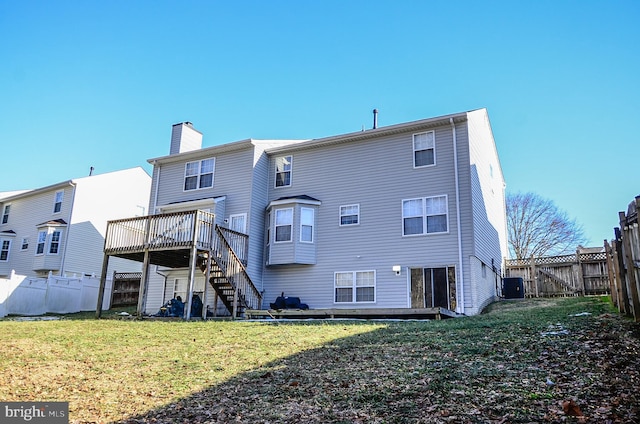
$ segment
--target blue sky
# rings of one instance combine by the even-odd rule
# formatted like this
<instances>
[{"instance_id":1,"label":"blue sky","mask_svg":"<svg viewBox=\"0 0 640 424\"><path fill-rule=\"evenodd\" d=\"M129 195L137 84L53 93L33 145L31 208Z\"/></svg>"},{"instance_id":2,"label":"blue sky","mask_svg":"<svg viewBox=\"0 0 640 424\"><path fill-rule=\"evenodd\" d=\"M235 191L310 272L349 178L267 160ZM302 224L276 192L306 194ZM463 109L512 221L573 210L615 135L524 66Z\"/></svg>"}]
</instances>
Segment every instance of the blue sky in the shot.
<instances>
[{"instance_id":1,"label":"blue sky","mask_svg":"<svg viewBox=\"0 0 640 424\"><path fill-rule=\"evenodd\" d=\"M309 139L356 131L372 126L372 108L379 109L379 126L487 107L509 192L532 191L551 200L584 227L590 245L599 246L613 235L619 214L639 192L637 114L640 109L640 1L341 1L170 1L154 0L66 1L0 0L0 191L35 188L87 175L92 165L97 174L137 166L152 170L145 160L168 154L171 124L190 120L204 135L204 147L249 138Z\"/></svg>"}]
</instances>

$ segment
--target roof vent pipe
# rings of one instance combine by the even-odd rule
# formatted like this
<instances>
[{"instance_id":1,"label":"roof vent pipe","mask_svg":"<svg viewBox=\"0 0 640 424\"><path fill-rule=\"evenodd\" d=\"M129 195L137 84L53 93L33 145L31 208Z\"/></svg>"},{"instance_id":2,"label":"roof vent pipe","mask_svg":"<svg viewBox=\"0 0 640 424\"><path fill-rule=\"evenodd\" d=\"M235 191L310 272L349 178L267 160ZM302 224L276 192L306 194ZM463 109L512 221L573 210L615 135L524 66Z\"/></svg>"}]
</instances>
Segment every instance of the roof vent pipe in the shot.
<instances>
[{"instance_id":1,"label":"roof vent pipe","mask_svg":"<svg viewBox=\"0 0 640 424\"><path fill-rule=\"evenodd\" d=\"M376 129L377 127L377 119L378 111L379 110L375 109L373 111L373 129Z\"/></svg>"}]
</instances>

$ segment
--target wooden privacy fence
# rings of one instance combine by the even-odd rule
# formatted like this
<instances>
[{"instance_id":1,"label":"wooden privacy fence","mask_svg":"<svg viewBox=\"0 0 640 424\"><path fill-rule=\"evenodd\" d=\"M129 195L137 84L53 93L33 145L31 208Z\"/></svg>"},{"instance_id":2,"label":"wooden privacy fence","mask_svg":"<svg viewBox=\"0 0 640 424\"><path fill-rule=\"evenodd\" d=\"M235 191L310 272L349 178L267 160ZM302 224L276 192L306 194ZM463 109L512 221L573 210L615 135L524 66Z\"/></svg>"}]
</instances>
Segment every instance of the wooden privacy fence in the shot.
<instances>
[{"instance_id":1,"label":"wooden privacy fence","mask_svg":"<svg viewBox=\"0 0 640 424\"><path fill-rule=\"evenodd\" d=\"M638 222L638 217L640 210L640 196L637 196L634 201L630 203L627 212L619 212L620 227L614 228L615 238L610 243L605 240L605 245L612 284L612 300L621 313L632 316L636 322L640 322L640 232Z\"/></svg>"},{"instance_id":2,"label":"wooden privacy fence","mask_svg":"<svg viewBox=\"0 0 640 424\"><path fill-rule=\"evenodd\" d=\"M505 277L522 277L524 285L525 297L543 297L593 295L607 294L611 292L610 280L606 254L601 248L578 248L576 254L569 255L542 257L534 257L526 259L506 259Z\"/></svg>"}]
</instances>

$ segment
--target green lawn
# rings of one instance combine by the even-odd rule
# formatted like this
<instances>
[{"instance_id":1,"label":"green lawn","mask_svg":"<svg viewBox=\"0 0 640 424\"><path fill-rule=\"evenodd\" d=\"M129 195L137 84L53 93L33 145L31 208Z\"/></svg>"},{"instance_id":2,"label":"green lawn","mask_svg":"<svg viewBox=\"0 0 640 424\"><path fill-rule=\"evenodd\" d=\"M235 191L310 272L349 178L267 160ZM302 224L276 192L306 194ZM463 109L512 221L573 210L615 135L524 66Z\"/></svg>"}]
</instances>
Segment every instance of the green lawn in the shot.
<instances>
[{"instance_id":1,"label":"green lawn","mask_svg":"<svg viewBox=\"0 0 640 424\"><path fill-rule=\"evenodd\" d=\"M440 321L400 322L317 321L280 323L215 321L197 322L104 319L95 321L86 313L52 321L0 320L3 341L0 350L0 401L70 401L70 422L244 422L391 423L436 422L577 422L581 419L564 414L562 403L573 400L590 422L635 422L639 421L640 346L638 325L618 317L600 297L500 302L481 316Z\"/></svg>"}]
</instances>

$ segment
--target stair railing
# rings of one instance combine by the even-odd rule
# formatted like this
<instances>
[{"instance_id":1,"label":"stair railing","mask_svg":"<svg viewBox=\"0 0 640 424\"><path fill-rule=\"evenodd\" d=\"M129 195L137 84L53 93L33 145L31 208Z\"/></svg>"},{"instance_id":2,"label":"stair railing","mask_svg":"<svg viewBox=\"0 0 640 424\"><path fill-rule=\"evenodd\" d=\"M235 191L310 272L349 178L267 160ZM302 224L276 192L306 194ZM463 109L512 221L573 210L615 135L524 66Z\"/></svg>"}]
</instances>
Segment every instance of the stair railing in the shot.
<instances>
[{"instance_id":1,"label":"stair railing","mask_svg":"<svg viewBox=\"0 0 640 424\"><path fill-rule=\"evenodd\" d=\"M253 283L246 271L245 265L246 261L246 241L240 243L241 237L236 237L239 233L216 225L216 235L212 254L212 258L219 267L229 282L235 288L233 315L236 316L237 306L239 303L249 308L255 309L259 309L262 301L262 296ZM241 254L245 257L244 260L239 257L233 247L238 248ZM227 240L226 234L232 234L231 238ZM247 235L243 235L245 239Z\"/></svg>"}]
</instances>

